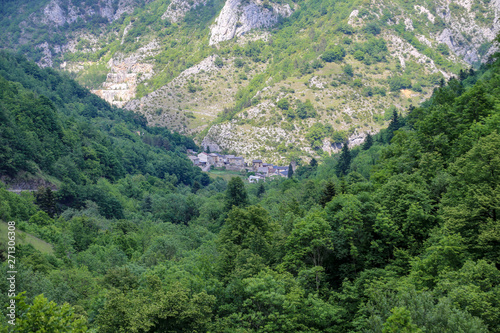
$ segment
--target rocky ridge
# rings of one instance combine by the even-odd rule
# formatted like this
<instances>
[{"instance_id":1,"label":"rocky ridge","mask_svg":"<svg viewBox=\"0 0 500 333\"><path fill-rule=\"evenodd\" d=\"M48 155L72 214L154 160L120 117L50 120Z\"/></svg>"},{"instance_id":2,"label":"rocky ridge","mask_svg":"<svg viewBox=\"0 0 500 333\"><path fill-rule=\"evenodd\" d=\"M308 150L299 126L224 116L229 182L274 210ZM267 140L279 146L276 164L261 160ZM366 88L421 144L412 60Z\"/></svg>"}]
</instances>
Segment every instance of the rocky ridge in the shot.
<instances>
[{"instance_id":1,"label":"rocky ridge","mask_svg":"<svg viewBox=\"0 0 500 333\"><path fill-rule=\"evenodd\" d=\"M277 23L280 17L287 17L291 15L293 11L288 4L283 5L267 2L265 6L263 1L257 0L244 1L242 0L227 0L221 12L215 21L215 23L211 28L211 35L209 45L213 45L225 41L232 39L235 37L243 35L253 29L268 28Z\"/></svg>"},{"instance_id":2,"label":"rocky ridge","mask_svg":"<svg viewBox=\"0 0 500 333\"><path fill-rule=\"evenodd\" d=\"M138 5L138 0L101 0L90 5L84 2L67 1L59 0L50 0L43 8L41 12L34 12L29 15L28 19L19 25L23 28L21 35L25 35L31 26L43 27L49 30L56 28L62 28L80 21L86 22L96 17L103 18L106 23L110 23L127 14L131 14ZM63 44L57 44L49 43L45 41L35 46L43 51L43 56L37 64L42 67L52 67L54 64L54 58L66 53L75 52L75 48L77 41L83 38L97 43L100 36L89 34L84 31L76 31L73 37ZM97 47L93 47L91 51L93 52L97 51ZM146 3L152 1L147 0Z\"/></svg>"},{"instance_id":3,"label":"rocky ridge","mask_svg":"<svg viewBox=\"0 0 500 333\"><path fill-rule=\"evenodd\" d=\"M30 17L31 20L41 20L42 23L49 25L61 26L75 22L79 19L85 20L96 15L106 18L110 22L111 22L119 18L125 13L131 13L136 5L136 1L132 0L101 0L94 6L88 6L74 5L72 1L52 0L43 8L43 15L40 17L39 13L33 13Z\"/></svg>"},{"instance_id":4,"label":"rocky ridge","mask_svg":"<svg viewBox=\"0 0 500 333\"><path fill-rule=\"evenodd\" d=\"M446 24L446 28L436 37L438 41L445 44L456 54L462 57L467 63L472 63L487 59L488 56L494 52L493 48L481 56L479 50L483 44L491 42L496 36L500 30L500 0L493 0L488 3L483 13L478 7L474 7L474 1L470 0L461 0L456 3L463 8L458 11L451 11L449 6L453 3L442 1L438 2L436 9L436 15L442 18ZM480 24L479 16L492 20L493 24L489 26Z\"/></svg>"}]
</instances>

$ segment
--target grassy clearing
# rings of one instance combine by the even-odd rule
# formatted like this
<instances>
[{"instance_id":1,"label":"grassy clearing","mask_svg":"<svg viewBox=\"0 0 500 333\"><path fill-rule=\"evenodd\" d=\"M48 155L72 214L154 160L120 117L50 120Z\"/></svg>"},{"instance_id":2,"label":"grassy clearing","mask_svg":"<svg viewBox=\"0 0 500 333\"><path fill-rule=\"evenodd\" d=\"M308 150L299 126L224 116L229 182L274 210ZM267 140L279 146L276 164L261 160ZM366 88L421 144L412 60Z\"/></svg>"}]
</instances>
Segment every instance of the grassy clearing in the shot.
<instances>
[{"instance_id":1,"label":"grassy clearing","mask_svg":"<svg viewBox=\"0 0 500 333\"><path fill-rule=\"evenodd\" d=\"M208 173L210 177L214 179L218 177L222 177L224 180L229 181L231 178L236 177L240 177L244 180L248 179L247 178L237 171L221 170L210 170L210 172Z\"/></svg>"},{"instance_id":2,"label":"grassy clearing","mask_svg":"<svg viewBox=\"0 0 500 333\"><path fill-rule=\"evenodd\" d=\"M26 245L27 244L31 244L34 248L43 253L52 254L54 253L52 245L32 235L16 229L16 244ZM8 230L8 225L6 222L0 221L0 242L5 244L8 240L7 236Z\"/></svg>"}]
</instances>

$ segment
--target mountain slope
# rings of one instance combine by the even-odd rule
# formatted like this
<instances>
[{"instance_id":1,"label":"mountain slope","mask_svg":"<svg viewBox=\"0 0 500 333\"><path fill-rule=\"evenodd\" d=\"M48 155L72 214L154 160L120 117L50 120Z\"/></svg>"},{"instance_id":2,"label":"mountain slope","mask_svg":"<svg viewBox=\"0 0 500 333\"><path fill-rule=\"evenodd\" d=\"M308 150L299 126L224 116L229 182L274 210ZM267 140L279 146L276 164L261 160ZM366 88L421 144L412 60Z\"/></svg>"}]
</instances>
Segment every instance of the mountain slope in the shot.
<instances>
[{"instance_id":1,"label":"mountain slope","mask_svg":"<svg viewBox=\"0 0 500 333\"><path fill-rule=\"evenodd\" d=\"M53 255L28 244L16 245L16 290L21 292L15 331L32 332L41 327L55 327L76 332L500 332L500 60L452 79L435 89L431 97L402 117L395 112L387 129L382 130L360 147L342 148L342 153L298 167L291 178L279 178L257 184L246 184L238 176L228 182L218 178L202 189L196 184L175 186L173 176L161 179L150 174L130 174L118 180L100 178L95 185L77 188L76 192L88 196L82 206L63 207L68 197L68 187L53 193L50 190L18 195L7 191L0 183L0 220L15 221L16 228L53 244ZM30 81L52 98L77 101L84 97L100 100L82 88L51 96L49 86L58 86L58 76L67 87L79 88L70 80L13 58L1 62L10 64L1 74L9 73L9 86L1 87L21 101ZM96 116L100 129L87 118L87 132L101 131L122 116L117 109L115 118ZM7 260L7 245L0 242L0 270L7 275L13 264ZM10 304L8 279L0 280L0 304ZM59 112L60 123L55 120L47 125L64 128L76 121ZM52 114L43 99L44 107L31 107L42 114ZM304 103L299 112L312 113L309 103ZM89 160L105 165L106 155ZM5 320L0 325L2 331L13 331ZM28 120L15 119L20 127L29 125ZM118 139L111 129L108 136L110 142ZM8 306L0 307L2 315L8 315ZM2 103L10 102L2 95ZM74 113L77 122L83 119ZM59 214L52 209L56 203Z\"/></svg>"},{"instance_id":2,"label":"mountain slope","mask_svg":"<svg viewBox=\"0 0 500 333\"><path fill-rule=\"evenodd\" d=\"M248 157L260 157L272 160L316 156L336 150L337 144L348 137L352 145L361 141L367 132L374 133L384 126L394 107L401 111L425 98L440 81L488 58L494 50L491 43L499 28L500 1L428 1L424 3L407 1L247 1L231 0L183 1L71 1L65 10L58 0L53 0L42 9L52 20L40 20L42 28L56 27L66 39L54 41L53 34L36 39L47 56L41 63L59 65L74 73L75 77L109 102L143 114L150 124L165 126L177 131L197 135L197 141L213 149L233 150ZM18 17L19 27L27 26L36 31L32 18L40 13L25 17L12 9L1 25L10 24L5 38L11 47L27 51L22 43L34 38L23 27L16 31L13 17ZM303 106L307 103L310 113L304 115ZM87 13L78 22L77 13Z\"/></svg>"},{"instance_id":3,"label":"mountain slope","mask_svg":"<svg viewBox=\"0 0 500 333\"><path fill-rule=\"evenodd\" d=\"M47 179L58 184L90 185L103 178L113 181L123 178L127 174L149 174L161 178L172 177L175 183L190 184L196 180L206 185L209 177L201 174L200 168L194 168L184 154L186 148L197 148L192 140L161 128L148 128L144 118L134 113L112 107L106 102L64 75L58 73L52 69L42 69L20 56L1 51L0 56L0 116L2 120L0 127L0 176L4 182L14 183L26 177Z\"/></svg>"}]
</instances>

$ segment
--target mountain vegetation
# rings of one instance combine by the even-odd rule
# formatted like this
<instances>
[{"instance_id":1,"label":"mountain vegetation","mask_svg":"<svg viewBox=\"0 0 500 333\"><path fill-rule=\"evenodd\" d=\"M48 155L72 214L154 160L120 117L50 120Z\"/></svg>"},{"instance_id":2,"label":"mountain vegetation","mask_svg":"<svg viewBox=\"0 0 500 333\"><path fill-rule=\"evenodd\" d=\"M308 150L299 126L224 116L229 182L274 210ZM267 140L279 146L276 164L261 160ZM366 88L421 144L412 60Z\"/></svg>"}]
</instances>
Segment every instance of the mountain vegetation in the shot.
<instances>
[{"instance_id":1,"label":"mountain vegetation","mask_svg":"<svg viewBox=\"0 0 500 333\"><path fill-rule=\"evenodd\" d=\"M118 0L25 1L9 0L3 5L0 25L4 30L0 40L5 47L24 54L41 65L65 69L79 82L113 104L144 115L148 123L195 136L196 143L233 151L248 158L263 158L268 162L320 158L338 150L338 145L348 139L353 143L360 143L367 134L374 134L387 125L395 109L404 114L410 105L417 105L430 97L434 87L470 66L478 66L493 54L492 39L499 29L497 4L493 1L425 1L379 1L375 3L355 0L318 1L302 0L298 1L212 0L206 1ZM213 37L219 24L235 31L213 44ZM238 29L247 29L248 21L256 24L241 34ZM270 16L275 18L274 25L268 25Z\"/></svg>"},{"instance_id":2,"label":"mountain vegetation","mask_svg":"<svg viewBox=\"0 0 500 333\"><path fill-rule=\"evenodd\" d=\"M499 249L500 129L500 59L441 83L427 100L402 112L391 108L387 127L352 149L345 145L341 153L300 165L289 177L258 184L245 184L240 178L211 180L198 169L194 169L182 153L187 148L198 149L190 139L161 128L149 128L142 116L110 106L71 79L51 69L40 69L20 56L0 53L1 173L7 183L36 176L57 187L16 194L0 186L0 219L15 222L19 229L52 245L53 252L28 244L19 245L16 252L18 314L16 327L3 323L0 331L26 332L40 330L83 332L500 332L500 254ZM8 304L8 281L0 279L0 304ZM5 246L3 242L0 271L6 277ZM281 103L284 112L292 104Z\"/></svg>"}]
</instances>

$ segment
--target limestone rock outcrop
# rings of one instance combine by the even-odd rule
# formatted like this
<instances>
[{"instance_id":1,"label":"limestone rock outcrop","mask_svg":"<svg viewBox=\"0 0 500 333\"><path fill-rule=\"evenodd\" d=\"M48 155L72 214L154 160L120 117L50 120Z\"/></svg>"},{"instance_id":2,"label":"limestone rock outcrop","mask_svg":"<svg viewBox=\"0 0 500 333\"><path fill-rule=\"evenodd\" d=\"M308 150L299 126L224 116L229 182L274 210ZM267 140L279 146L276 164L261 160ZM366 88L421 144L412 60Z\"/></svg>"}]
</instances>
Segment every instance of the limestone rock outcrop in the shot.
<instances>
[{"instance_id":1,"label":"limestone rock outcrop","mask_svg":"<svg viewBox=\"0 0 500 333\"><path fill-rule=\"evenodd\" d=\"M43 15L41 18L41 22L45 24L52 25L61 26L67 23L69 24L78 20L79 18L85 20L96 15L106 18L110 22L120 18L123 13L131 13L134 8L135 0L120 0L116 5L116 1L110 0L102 0L97 3L96 6L81 6L80 4L76 5L71 1L51 0L43 9ZM32 20L38 20L39 18L35 12L31 17Z\"/></svg>"},{"instance_id":2,"label":"limestone rock outcrop","mask_svg":"<svg viewBox=\"0 0 500 333\"><path fill-rule=\"evenodd\" d=\"M128 102L135 97L136 93L137 84L146 79L150 78L153 74L153 65L148 63L140 63L141 57L134 56L125 58L117 57L112 59L107 63L111 71L107 74L107 78L100 89L91 91L109 103L118 107L122 107Z\"/></svg>"},{"instance_id":3,"label":"limestone rock outcrop","mask_svg":"<svg viewBox=\"0 0 500 333\"><path fill-rule=\"evenodd\" d=\"M207 0L193 0L189 1L183 0L173 0L169 5L166 12L162 15L161 19L167 19L173 23L178 22L185 17L186 14L191 10L196 8L201 5L206 5Z\"/></svg>"},{"instance_id":4,"label":"limestone rock outcrop","mask_svg":"<svg viewBox=\"0 0 500 333\"><path fill-rule=\"evenodd\" d=\"M436 16L440 17L444 22L446 26L437 36L437 41L446 44L453 53L462 57L467 63L472 64L480 61L485 62L489 56L494 50L491 46L488 52L481 54L480 49L484 45L492 41L500 31L500 0L493 0L485 4L485 13L473 8L473 0L462 0L457 2L457 6L461 7L461 11L450 10L450 1L441 1L437 3L436 10ZM480 16L488 16L488 22L492 19L493 24L482 25ZM431 20L434 21L434 16Z\"/></svg>"},{"instance_id":5,"label":"limestone rock outcrop","mask_svg":"<svg viewBox=\"0 0 500 333\"><path fill-rule=\"evenodd\" d=\"M211 29L211 35L209 44L212 45L243 35L253 29L264 28L268 28L277 23L280 17L287 17L291 15L293 11L288 4L283 5L271 3L267 1L253 0L248 1L238 0L227 0L224 6Z\"/></svg>"}]
</instances>

